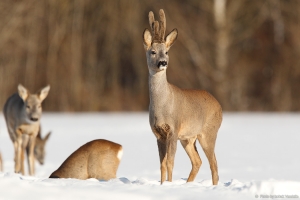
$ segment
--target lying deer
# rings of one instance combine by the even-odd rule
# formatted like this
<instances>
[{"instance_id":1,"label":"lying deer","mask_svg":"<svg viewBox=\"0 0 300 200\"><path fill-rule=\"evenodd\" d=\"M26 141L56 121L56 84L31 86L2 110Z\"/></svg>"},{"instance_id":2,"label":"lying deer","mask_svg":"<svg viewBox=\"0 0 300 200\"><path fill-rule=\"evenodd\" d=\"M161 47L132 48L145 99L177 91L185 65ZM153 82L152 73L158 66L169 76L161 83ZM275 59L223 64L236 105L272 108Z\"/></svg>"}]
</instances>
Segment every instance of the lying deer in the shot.
<instances>
[{"instance_id":1,"label":"lying deer","mask_svg":"<svg viewBox=\"0 0 300 200\"><path fill-rule=\"evenodd\" d=\"M192 169L187 180L189 182L194 180L199 170L202 163L196 148L196 138L199 141L208 159L212 174L212 181L214 185L218 184L218 172L216 156L214 152L217 133L222 121L222 109L219 103L212 95L205 91L201 90L189 90L181 89L171 84L167 80L166 71L168 67L169 61L168 51L177 38L178 33L177 29L173 29L165 38L166 24L166 18L163 10L159 10L160 21L155 21L153 12L149 11L149 21L152 33L146 28L143 34L143 42L146 53L147 62L149 73L149 91L150 95L149 116L150 124L152 131L156 137L160 158L161 184L165 181L167 172L168 176L168 181L172 181L172 174L174 163L174 159L177 146L177 141L179 139L190 159L192 164Z\"/></svg>"},{"instance_id":2,"label":"lying deer","mask_svg":"<svg viewBox=\"0 0 300 200\"><path fill-rule=\"evenodd\" d=\"M28 163L29 167L29 175L34 175L35 172L34 167L34 159L35 161L34 151L36 142L36 138L38 134L40 127L40 119L42 112L42 108L41 103L47 96L51 86L47 86L35 94L31 94L25 87L19 84L18 89L18 93L13 94L6 102L3 110L9 134L14 146L15 156L14 155L15 165L15 172L24 174L24 153L26 149Z\"/></svg>"},{"instance_id":3,"label":"lying deer","mask_svg":"<svg viewBox=\"0 0 300 200\"><path fill-rule=\"evenodd\" d=\"M68 157L57 170L52 173L49 178L71 178L82 179L95 178L101 180L108 180L116 177L116 173L123 153L122 146L116 143L107 140L99 139L87 143L79 148Z\"/></svg>"}]
</instances>

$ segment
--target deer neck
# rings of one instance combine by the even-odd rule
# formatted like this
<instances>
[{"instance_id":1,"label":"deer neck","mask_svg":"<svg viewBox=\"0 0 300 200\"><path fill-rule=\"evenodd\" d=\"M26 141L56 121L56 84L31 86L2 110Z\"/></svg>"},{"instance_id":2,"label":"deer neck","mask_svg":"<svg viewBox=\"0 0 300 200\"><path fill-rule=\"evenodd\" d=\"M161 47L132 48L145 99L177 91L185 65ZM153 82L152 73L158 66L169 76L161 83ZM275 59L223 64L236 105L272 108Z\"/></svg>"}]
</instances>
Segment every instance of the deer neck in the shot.
<instances>
[{"instance_id":1,"label":"deer neck","mask_svg":"<svg viewBox=\"0 0 300 200\"><path fill-rule=\"evenodd\" d=\"M163 105L167 103L169 98L170 90L169 84L167 80L166 74L166 70L153 74L149 74L149 90L150 102L150 106L156 105Z\"/></svg>"}]
</instances>

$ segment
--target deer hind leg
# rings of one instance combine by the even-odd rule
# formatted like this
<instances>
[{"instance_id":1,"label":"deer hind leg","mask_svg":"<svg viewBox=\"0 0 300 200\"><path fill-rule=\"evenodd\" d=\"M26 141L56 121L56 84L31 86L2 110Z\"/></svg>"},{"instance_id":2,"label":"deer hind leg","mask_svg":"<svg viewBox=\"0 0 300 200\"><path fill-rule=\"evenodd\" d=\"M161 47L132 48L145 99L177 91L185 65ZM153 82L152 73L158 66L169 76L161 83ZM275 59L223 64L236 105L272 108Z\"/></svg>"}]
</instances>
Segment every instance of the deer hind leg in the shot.
<instances>
[{"instance_id":1,"label":"deer hind leg","mask_svg":"<svg viewBox=\"0 0 300 200\"><path fill-rule=\"evenodd\" d=\"M87 166L88 172L87 177L83 177L86 175L83 173L80 175L81 179L94 178L98 179L99 180L106 180L106 181L111 179L116 178L116 176L118 168L120 161L116 155L119 153L114 150L110 149L109 150L101 151L100 153L95 151L89 155Z\"/></svg>"},{"instance_id":2,"label":"deer hind leg","mask_svg":"<svg viewBox=\"0 0 300 200\"><path fill-rule=\"evenodd\" d=\"M192 169L189 175L187 182L195 181L194 180L201 166L202 162L198 153L196 146L196 141L197 137L186 140L180 140L180 141L182 145L189 157L191 161L192 167Z\"/></svg>"},{"instance_id":3,"label":"deer hind leg","mask_svg":"<svg viewBox=\"0 0 300 200\"><path fill-rule=\"evenodd\" d=\"M215 132L209 132L210 135L206 134L206 132L202 132L204 133L200 135L198 135L198 139L202 147L207 158L209 162L212 175L212 179L213 185L217 185L218 183L219 178L218 173L218 169L217 162L214 150L215 146L216 136L216 132L215 134L211 134Z\"/></svg>"}]
</instances>

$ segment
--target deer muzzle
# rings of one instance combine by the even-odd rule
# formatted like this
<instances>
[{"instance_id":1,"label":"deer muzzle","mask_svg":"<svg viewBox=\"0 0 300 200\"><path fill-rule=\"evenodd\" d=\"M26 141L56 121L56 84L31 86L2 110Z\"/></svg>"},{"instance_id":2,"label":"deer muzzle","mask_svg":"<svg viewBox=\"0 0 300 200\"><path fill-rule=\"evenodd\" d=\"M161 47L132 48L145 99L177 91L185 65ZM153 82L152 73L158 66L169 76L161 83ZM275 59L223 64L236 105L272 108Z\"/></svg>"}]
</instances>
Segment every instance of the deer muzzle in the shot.
<instances>
[{"instance_id":1,"label":"deer muzzle","mask_svg":"<svg viewBox=\"0 0 300 200\"><path fill-rule=\"evenodd\" d=\"M158 64L157 68L158 67L159 68L161 66L165 67L167 65L167 61L159 61Z\"/></svg>"},{"instance_id":2,"label":"deer muzzle","mask_svg":"<svg viewBox=\"0 0 300 200\"><path fill-rule=\"evenodd\" d=\"M38 118L32 117L31 116L30 120L35 122L38 121Z\"/></svg>"}]
</instances>

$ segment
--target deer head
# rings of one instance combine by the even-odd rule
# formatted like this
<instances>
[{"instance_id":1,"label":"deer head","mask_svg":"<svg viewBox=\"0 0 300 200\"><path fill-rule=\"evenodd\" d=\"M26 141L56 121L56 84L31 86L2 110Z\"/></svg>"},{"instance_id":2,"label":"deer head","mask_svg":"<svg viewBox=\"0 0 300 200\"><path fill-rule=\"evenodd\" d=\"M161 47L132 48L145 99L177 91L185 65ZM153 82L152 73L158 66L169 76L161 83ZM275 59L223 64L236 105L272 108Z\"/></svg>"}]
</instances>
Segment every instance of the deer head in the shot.
<instances>
[{"instance_id":1,"label":"deer head","mask_svg":"<svg viewBox=\"0 0 300 200\"><path fill-rule=\"evenodd\" d=\"M166 70L169 60L168 52L170 48L173 44L177 38L178 33L177 29L173 29L165 38L166 24L166 20L164 12L161 8L159 12L160 20L161 21L155 21L154 15L152 11L149 12L149 22L151 29L152 33L147 29L146 28L143 34L143 40L144 46L146 53L147 61L149 72L152 75L157 73L158 72Z\"/></svg>"},{"instance_id":2,"label":"deer head","mask_svg":"<svg viewBox=\"0 0 300 200\"><path fill-rule=\"evenodd\" d=\"M40 118L42 113L42 108L41 104L42 102L47 96L50 89L50 87L49 85L43 88L36 94L30 94L30 93L23 85L19 84L18 87L18 93L19 95L22 99L24 103L26 116L27 120L28 121L33 123L39 121Z\"/></svg>"},{"instance_id":3,"label":"deer head","mask_svg":"<svg viewBox=\"0 0 300 200\"><path fill-rule=\"evenodd\" d=\"M39 128L39 132L37 138L36 136L36 141L34 149L34 153L35 157L42 166L44 164L45 154L45 146L51 134L51 132L49 132L43 139L41 136L41 131Z\"/></svg>"}]
</instances>

